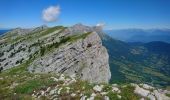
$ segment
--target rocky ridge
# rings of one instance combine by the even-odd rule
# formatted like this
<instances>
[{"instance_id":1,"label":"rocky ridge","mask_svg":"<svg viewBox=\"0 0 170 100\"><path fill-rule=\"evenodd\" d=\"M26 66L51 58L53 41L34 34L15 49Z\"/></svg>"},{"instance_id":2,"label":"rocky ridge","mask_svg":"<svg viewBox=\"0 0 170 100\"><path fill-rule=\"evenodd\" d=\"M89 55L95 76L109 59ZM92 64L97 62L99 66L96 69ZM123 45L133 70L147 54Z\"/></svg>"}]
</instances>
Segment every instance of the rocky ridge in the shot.
<instances>
[{"instance_id":1,"label":"rocky ridge","mask_svg":"<svg viewBox=\"0 0 170 100\"><path fill-rule=\"evenodd\" d=\"M95 28L82 25L83 24L78 24L71 27L65 28L67 27L58 26L50 28L43 26L33 29L29 30L17 28L6 34L2 39L3 40L1 46L2 48L0 52L1 54L0 61L0 65L4 70L9 69L14 66L17 66L21 64L25 61L32 60L32 61L28 67L28 72L41 73L48 73L52 72L59 73L63 73L67 75L75 74L80 77L84 80L87 80L91 82L99 83L104 82L108 83L110 79L111 75L109 67L108 58L109 60L108 54L106 48L102 44L101 40L96 31Z\"/></svg>"}]
</instances>

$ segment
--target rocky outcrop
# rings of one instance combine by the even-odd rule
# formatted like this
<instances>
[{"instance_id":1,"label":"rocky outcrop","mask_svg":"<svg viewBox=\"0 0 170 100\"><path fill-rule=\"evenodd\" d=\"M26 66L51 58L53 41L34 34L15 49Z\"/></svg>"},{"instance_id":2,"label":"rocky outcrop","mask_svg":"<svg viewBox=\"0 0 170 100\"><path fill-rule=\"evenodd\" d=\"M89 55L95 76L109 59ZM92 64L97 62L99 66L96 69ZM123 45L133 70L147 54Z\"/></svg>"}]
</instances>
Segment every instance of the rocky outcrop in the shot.
<instances>
[{"instance_id":1,"label":"rocky outcrop","mask_svg":"<svg viewBox=\"0 0 170 100\"><path fill-rule=\"evenodd\" d=\"M78 82L79 84L79 80L76 79L75 75L73 75L69 77L67 77L62 74L58 77L60 78L52 77L50 78L57 83L61 81L64 82L59 84L58 84L52 87L46 87L46 88L42 90L34 91L34 93L32 95L33 98L36 99L40 98L45 97L50 100L60 99L61 100L65 99L70 100L89 100L116 100L121 99L121 95L119 94L122 92L118 92L114 90L115 88L119 91L121 90L117 87L110 85L96 84L93 86L92 84L88 83L88 85L92 88L89 88L85 85L84 87L83 84L80 84L80 88L78 90L74 88L75 84L76 86ZM112 94L110 93L114 94L113 96L108 94ZM89 94L86 93L90 92L89 93ZM72 86L74 87L69 87Z\"/></svg>"},{"instance_id":2,"label":"rocky outcrop","mask_svg":"<svg viewBox=\"0 0 170 100\"><path fill-rule=\"evenodd\" d=\"M15 66L17 66L21 64L25 61L29 59L29 56L33 54L40 49L40 46L34 45L36 44L38 39L35 39L28 37L31 36L33 37L35 33L39 33L37 32L42 31L47 28L43 26L33 29L25 29L17 28L8 32L2 37L0 37L1 40L3 40L2 43L0 41L0 67L3 67L4 70L9 69Z\"/></svg>"},{"instance_id":3,"label":"rocky outcrop","mask_svg":"<svg viewBox=\"0 0 170 100\"><path fill-rule=\"evenodd\" d=\"M148 98L150 100L170 100L170 98L167 96L165 95L170 93L168 92L170 91L159 89L157 89L149 85L145 84L141 84L137 85L138 84L133 84L131 85L135 87L134 93L139 95L145 98Z\"/></svg>"},{"instance_id":4,"label":"rocky outcrop","mask_svg":"<svg viewBox=\"0 0 170 100\"><path fill-rule=\"evenodd\" d=\"M7 33L2 37L1 36L2 43L0 46L2 48L0 51L0 67L3 67L3 70L9 69L15 66L22 64L27 61L29 61L28 71L35 73L51 73L49 72L58 73L63 73L69 75L75 74L84 80L88 80L88 81L97 83L104 82L108 83L111 76L108 60L109 58L106 48L102 44L101 40L98 34L100 31L95 29L97 28L81 25L83 24L77 24L67 28L60 26L49 28L46 26L41 26L34 29L24 29L18 28L11 31Z\"/></svg>"},{"instance_id":5,"label":"rocky outcrop","mask_svg":"<svg viewBox=\"0 0 170 100\"><path fill-rule=\"evenodd\" d=\"M170 97L169 97L165 95L170 94L170 91L159 89L157 89L147 84L133 84L135 83L123 85L113 84L93 84L88 83L91 88L88 88L88 90L86 85L85 87L84 84L79 84L80 86L80 88L75 88L74 85L77 85L79 82L74 74L73 76L67 77L62 74L60 76L56 77L51 77L51 79L57 83L61 82L60 83L61 84L55 84L55 86L52 86L41 89L33 92L32 97L35 99L43 97L45 97L51 100L58 99L62 99L60 100L67 98L68 100L70 99L85 100L127 100L170 100ZM87 90L89 93L90 94L87 94Z\"/></svg>"},{"instance_id":6,"label":"rocky outcrop","mask_svg":"<svg viewBox=\"0 0 170 100\"><path fill-rule=\"evenodd\" d=\"M34 61L32 65L28 68L30 72L41 73L48 72L52 72L63 73L69 75L75 74L79 76L81 79L86 80L97 83L104 82L108 83L111 76L110 69L109 71L108 56L107 51L105 47L103 47L101 42L100 38L96 32L91 32L87 37L79 39L78 40L73 42L69 42L63 45L54 51L49 54Z\"/></svg>"}]
</instances>

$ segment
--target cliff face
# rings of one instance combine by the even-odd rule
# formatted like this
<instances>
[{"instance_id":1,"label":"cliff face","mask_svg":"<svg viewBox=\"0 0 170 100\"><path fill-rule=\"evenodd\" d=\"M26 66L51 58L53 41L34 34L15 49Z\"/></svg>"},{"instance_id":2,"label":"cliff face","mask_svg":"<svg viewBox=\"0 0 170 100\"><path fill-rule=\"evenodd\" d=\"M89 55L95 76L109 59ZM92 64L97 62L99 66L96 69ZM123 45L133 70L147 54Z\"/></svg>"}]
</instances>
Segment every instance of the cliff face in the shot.
<instances>
[{"instance_id":1,"label":"cliff face","mask_svg":"<svg viewBox=\"0 0 170 100\"><path fill-rule=\"evenodd\" d=\"M43 72L52 72L63 73L69 75L75 74L79 76L81 79L90 81L91 82L99 83L102 82L108 82L111 76L110 69L109 71L108 54L106 48L102 46L101 40L97 33L95 31L88 33L82 33L85 32L89 32L84 29L80 30L82 31L76 31L77 25L76 27L68 29L70 30L65 30L68 32L67 35L69 32L74 35L81 33L82 37L81 38L81 35L79 39L68 42L65 43L58 48L46 55L34 61L29 68L28 68L30 72L40 73ZM85 34L88 36L84 36L83 38L83 34ZM63 32L63 34L66 34L66 32ZM80 27L77 29L81 29ZM74 30L74 34L73 32L72 30ZM78 32L80 33L75 33Z\"/></svg>"},{"instance_id":2,"label":"cliff face","mask_svg":"<svg viewBox=\"0 0 170 100\"><path fill-rule=\"evenodd\" d=\"M12 42L7 41L6 43L6 41L9 36L5 36L3 37L4 41L3 45L1 45L3 48L1 52L5 52L1 57L1 65L4 69L8 69L14 66L20 65L21 64L25 61L29 60L28 71L34 73L48 73L52 72L59 73L63 73L67 75L70 75L75 74L79 77L84 80L87 80L91 82L98 83L104 82L108 83L111 76L108 60L108 54L106 49L102 44L101 40L97 32L93 28L79 24L76 25L68 28L59 27L47 28L39 30L39 28L29 30L27 34L21 34L22 31L19 31L21 35L15 35L15 39L16 41L12 43ZM12 35L13 31L9 34ZM12 40L11 41L14 39L9 38Z\"/></svg>"}]
</instances>

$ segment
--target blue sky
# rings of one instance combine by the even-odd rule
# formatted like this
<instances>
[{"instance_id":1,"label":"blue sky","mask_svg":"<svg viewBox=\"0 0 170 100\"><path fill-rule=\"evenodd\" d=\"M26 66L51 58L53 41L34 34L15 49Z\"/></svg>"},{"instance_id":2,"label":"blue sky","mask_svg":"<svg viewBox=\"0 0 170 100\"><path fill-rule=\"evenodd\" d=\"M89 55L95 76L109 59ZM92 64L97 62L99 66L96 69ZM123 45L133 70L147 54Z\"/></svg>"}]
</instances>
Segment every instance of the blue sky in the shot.
<instances>
[{"instance_id":1,"label":"blue sky","mask_svg":"<svg viewBox=\"0 0 170 100\"><path fill-rule=\"evenodd\" d=\"M39 26L45 24L50 25L48 26L62 25L69 26L78 23L82 23L88 25L95 25L98 23L105 23L105 29L112 29L135 28L170 28L170 0L0 0L0 28L9 28L22 27L27 28ZM42 20L42 14L43 10L51 6L57 6L57 4L60 8L60 13L57 17L57 21L48 23Z\"/></svg>"}]
</instances>

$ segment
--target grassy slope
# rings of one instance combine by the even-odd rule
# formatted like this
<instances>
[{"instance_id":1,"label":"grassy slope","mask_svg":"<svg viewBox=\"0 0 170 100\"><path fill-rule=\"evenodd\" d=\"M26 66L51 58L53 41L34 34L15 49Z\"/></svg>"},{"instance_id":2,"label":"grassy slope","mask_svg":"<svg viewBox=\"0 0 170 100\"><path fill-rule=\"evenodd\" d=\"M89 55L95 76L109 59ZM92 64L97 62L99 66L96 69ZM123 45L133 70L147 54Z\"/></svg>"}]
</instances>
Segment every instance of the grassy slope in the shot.
<instances>
[{"instance_id":1,"label":"grassy slope","mask_svg":"<svg viewBox=\"0 0 170 100\"><path fill-rule=\"evenodd\" d=\"M0 98L8 98L10 94L11 97L13 94L14 93L28 94L32 92L33 90L48 86L49 85L50 85L54 82L50 80L49 81L49 77L53 75L47 74L38 74L41 76L37 78L35 77L37 74L34 74L28 72L27 70L27 66L35 59L41 56L42 56L47 53L51 50L57 48L61 45L67 42L73 42L79 39L85 38L87 36L92 32L88 32L90 33L85 33L81 35L77 35L71 36L61 39L61 41L41 48L39 52L31 55L31 58L27 61L26 61L20 65L12 68L12 69L7 70L1 73L0 74L0 78L4 78L1 80L0 81ZM47 34L55 31L56 30L63 28L64 27L54 27L49 29L44 32L41 33L41 36L47 35ZM7 88L13 84L14 83L19 83L20 85L13 89L11 89ZM33 36L36 33L32 33ZM38 36L40 36L39 33Z\"/></svg>"},{"instance_id":2,"label":"grassy slope","mask_svg":"<svg viewBox=\"0 0 170 100\"><path fill-rule=\"evenodd\" d=\"M90 97L93 92L94 92L93 87L95 84L88 83L87 81L84 81L77 79L77 82L70 84L66 87L71 87L70 93L67 93L64 88L67 88L63 85L63 81L60 81L56 82L51 79L51 77L55 77L57 78L60 76L56 74L35 74L27 72L27 70L26 69L30 62L28 61L21 65L13 68L4 72L0 74L0 78L4 78L0 80L0 98L2 99L9 100L13 99L30 100L33 98L31 96L34 91L46 90L48 87L52 87L58 85L58 86L63 88L59 97L63 99L68 96L73 99L80 99L80 96L77 95L76 97L70 97L71 92L72 93L76 93L76 91L79 91L88 97ZM140 97L133 93L134 89L134 87L127 85L127 87L119 86L119 87L122 92L118 95L121 95L122 96L122 100L138 100L139 98ZM111 89L112 89L110 84L103 84L104 86L103 90L104 92L108 92L107 96L112 100L118 100L117 93L111 91ZM95 100L100 100L104 98L105 97L97 93L97 97L96 95ZM19 84L16 86L14 86L14 84Z\"/></svg>"}]
</instances>

